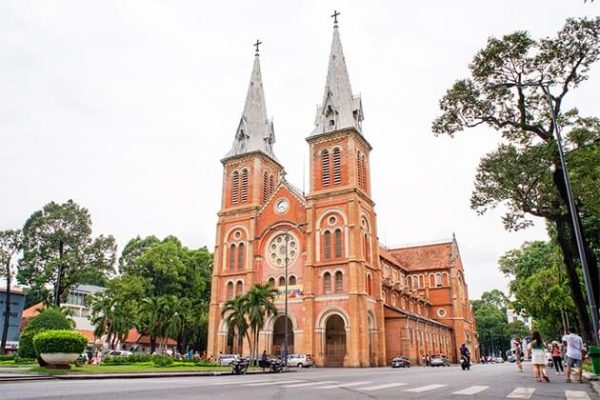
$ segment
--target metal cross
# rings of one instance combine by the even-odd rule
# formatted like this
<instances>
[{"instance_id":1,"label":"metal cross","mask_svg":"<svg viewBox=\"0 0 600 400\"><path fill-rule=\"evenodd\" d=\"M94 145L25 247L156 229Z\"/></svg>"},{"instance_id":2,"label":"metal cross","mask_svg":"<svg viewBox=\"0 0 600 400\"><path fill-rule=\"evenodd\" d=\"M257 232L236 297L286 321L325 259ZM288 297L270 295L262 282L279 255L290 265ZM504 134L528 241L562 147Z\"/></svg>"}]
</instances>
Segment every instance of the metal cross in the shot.
<instances>
[{"instance_id":1,"label":"metal cross","mask_svg":"<svg viewBox=\"0 0 600 400\"><path fill-rule=\"evenodd\" d=\"M334 10L334 12L330 17L334 18L334 26L337 26L338 22L338 19L337 18L341 13L336 10Z\"/></svg>"},{"instance_id":2,"label":"metal cross","mask_svg":"<svg viewBox=\"0 0 600 400\"><path fill-rule=\"evenodd\" d=\"M256 43L252 45L255 47L256 47L256 53L254 54L258 55L259 53L259 46L263 43L257 39Z\"/></svg>"}]
</instances>

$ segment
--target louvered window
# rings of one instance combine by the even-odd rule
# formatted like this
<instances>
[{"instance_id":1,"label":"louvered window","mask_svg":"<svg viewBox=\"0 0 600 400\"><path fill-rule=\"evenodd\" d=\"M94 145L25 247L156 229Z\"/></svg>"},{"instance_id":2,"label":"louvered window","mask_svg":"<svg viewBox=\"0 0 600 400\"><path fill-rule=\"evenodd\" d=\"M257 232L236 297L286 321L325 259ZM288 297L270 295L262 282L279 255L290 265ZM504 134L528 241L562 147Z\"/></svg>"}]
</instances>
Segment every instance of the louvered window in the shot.
<instances>
[{"instance_id":1,"label":"louvered window","mask_svg":"<svg viewBox=\"0 0 600 400\"><path fill-rule=\"evenodd\" d=\"M238 247L238 270L242 272L245 268L245 247L244 243L240 243Z\"/></svg>"},{"instance_id":2,"label":"louvered window","mask_svg":"<svg viewBox=\"0 0 600 400\"><path fill-rule=\"evenodd\" d=\"M337 271L335 274L335 292L338 293L339 293L343 292L343 274L341 271Z\"/></svg>"},{"instance_id":3,"label":"louvered window","mask_svg":"<svg viewBox=\"0 0 600 400\"><path fill-rule=\"evenodd\" d=\"M326 295L327 294L331 293L331 274L328 272L326 272L323 276L323 291Z\"/></svg>"},{"instance_id":4,"label":"louvered window","mask_svg":"<svg viewBox=\"0 0 600 400\"><path fill-rule=\"evenodd\" d=\"M232 179L231 200L232 204L237 204L239 200L239 172L234 170L233 174Z\"/></svg>"},{"instance_id":5,"label":"louvered window","mask_svg":"<svg viewBox=\"0 0 600 400\"><path fill-rule=\"evenodd\" d=\"M342 230L340 229L336 229L335 232L335 258L341 258L342 256Z\"/></svg>"},{"instance_id":6,"label":"louvered window","mask_svg":"<svg viewBox=\"0 0 600 400\"><path fill-rule=\"evenodd\" d=\"M268 178L268 174L265 170L263 177L263 185L262 202L265 203L270 193L268 191L268 185L269 183Z\"/></svg>"},{"instance_id":7,"label":"louvered window","mask_svg":"<svg viewBox=\"0 0 600 400\"><path fill-rule=\"evenodd\" d=\"M341 172L341 152L339 148L335 148L333 151L333 181L334 185L338 185L342 183Z\"/></svg>"},{"instance_id":8,"label":"louvered window","mask_svg":"<svg viewBox=\"0 0 600 400\"><path fill-rule=\"evenodd\" d=\"M362 169L362 186L364 190L367 190L367 174L366 163L366 159L364 155L363 154L361 159Z\"/></svg>"},{"instance_id":9,"label":"louvered window","mask_svg":"<svg viewBox=\"0 0 600 400\"><path fill-rule=\"evenodd\" d=\"M330 160L329 153L327 150L323 150L321 154L322 179L322 184L325 188L326 187L330 185Z\"/></svg>"},{"instance_id":10,"label":"louvered window","mask_svg":"<svg viewBox=\"0 0 600 400\"><path fill-rule=\"evenodd\" d=\"M359 188L363 188L363 177L362 172L363 174L361 154L360 152L357 152L357 168L358 184Z\"/></svg>"},{"instance_id":11,"label":"louvered window","mask_svg":"<svg viewBox=\"0 0 600 400\"><path fill-rule=\"evenodd\" d=\"M242 170L241 187L241 191L240 202L243 203L247 202L248 194L248 172L247 168Z\"/></svg>"},{"instance_id":12,"label":"louvered window","mask_svg":"<svg viewBox=\"0 0 600 400\"><path fill-rule=\"evenodd\" d=\"M229 249L228 267L230 272L233 272L235 268L235 252L236 248L235 244L231 244L230 248Z\"/></svg>"},{"instance_id":13,"label":"louvered window","mask_svg":"<svg viewBox=\"0 0 600 400\"><path fill-rule=\"evenodd\" d=\"M326 231L323 236L324 242L324 259L328 261L331 257L331 233L330 231Z\"/></svg>"},{"instance_id":14,"label":"louvered window","mask_svg":"<svg viewBox=\"0 0 600 400\"><path fill-rule=\"evenodd\" d=\"M272 175L270 175L269 186L269 195L271 195L274 191L275 185L274 180L274 176Z\"/></svg>"},{"instance_id":15,"label":"louvered window","mask_svg":"<svg viewBox=\"0 0 600 400\"><path fill-rule=\"evenodd\" d=\"M234 286L232 282L229 282L227 285L227 291L226 296L227 294L227 299L231 299L233 298L233 294Z\"/></svg>"}]
</instances>

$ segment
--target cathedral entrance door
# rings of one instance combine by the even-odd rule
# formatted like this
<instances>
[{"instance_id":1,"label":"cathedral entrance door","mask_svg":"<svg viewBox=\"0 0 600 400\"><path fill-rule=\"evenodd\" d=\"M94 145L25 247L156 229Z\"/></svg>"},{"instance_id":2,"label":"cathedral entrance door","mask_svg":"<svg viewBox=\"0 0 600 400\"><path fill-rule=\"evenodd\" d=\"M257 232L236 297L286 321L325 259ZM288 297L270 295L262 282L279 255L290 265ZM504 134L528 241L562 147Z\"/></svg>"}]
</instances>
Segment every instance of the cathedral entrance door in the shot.
<instances>
[{"instance_id":1,"label":"cathedral entrance door","mask_svg":"<svg viewBox=\"0 0 600 400\"><path fill-rule=\"evenodd\" d=\"M273 336L272 353L277 356L282 355L284 350L285 332L286 326L285 322L287 317L281 315L275 322L273 329ZM294 336L292 323L288 316L287 320L288 342L288 354L294 354Z\"/></svg>"},{"instance_id":2,"label":"cathedral entrance door","mask_svg":"<svg viewBox=\"0 0 600 400\"><path fill-rule=\"evenodd\" d=\"M325 360L325 366L330 367L343 367L344 360L346 352L346 333L344 321L339 315L332 315L327 319L326 324Z\"/></svg>"}]
</instances>

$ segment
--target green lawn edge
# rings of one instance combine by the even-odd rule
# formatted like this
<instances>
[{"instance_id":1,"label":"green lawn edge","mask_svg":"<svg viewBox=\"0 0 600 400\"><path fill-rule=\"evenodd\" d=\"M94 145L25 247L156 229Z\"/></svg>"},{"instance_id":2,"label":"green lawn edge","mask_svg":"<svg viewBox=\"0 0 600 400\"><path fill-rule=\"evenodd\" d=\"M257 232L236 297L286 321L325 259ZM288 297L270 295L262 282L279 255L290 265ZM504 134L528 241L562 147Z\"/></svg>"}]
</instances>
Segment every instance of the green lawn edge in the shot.
<instances>
[{"instance_id":1,"label":"green lawn edge","mask_svg":"<svg viewBox=\"0 0 600 400\"><path fill-rule=\"evenodd\" d=\"M77 374L129 374L142 373L181 372L230 372L230 367L212 367L200 366L178 365L163 367L156 367L151 363L139 363L141 364L117 365L98 365L74 366L69 370L58 370L39 367L32 368L28 371L32 373L54 375Z\"/></svg>"}]
</instances>

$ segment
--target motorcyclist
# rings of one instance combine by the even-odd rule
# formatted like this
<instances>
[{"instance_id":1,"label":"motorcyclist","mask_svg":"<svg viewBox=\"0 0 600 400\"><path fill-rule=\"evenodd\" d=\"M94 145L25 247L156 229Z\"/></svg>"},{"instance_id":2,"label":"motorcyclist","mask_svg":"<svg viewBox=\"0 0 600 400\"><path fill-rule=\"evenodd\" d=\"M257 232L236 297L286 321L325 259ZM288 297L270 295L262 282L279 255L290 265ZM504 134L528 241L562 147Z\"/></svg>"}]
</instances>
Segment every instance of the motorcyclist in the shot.
<instances>
[{"instance_id":1,"label":"motorcyclist","mask_svg":"<svg viewBox=\"0 0 600 400\"><path fill-rule=\"evenodd\" d=\"M470 368L470 352L464 343L463 343L460 348L460 355L465 359L466 363L466 369L469 370Z\"/></svg>"}]
</instances>

